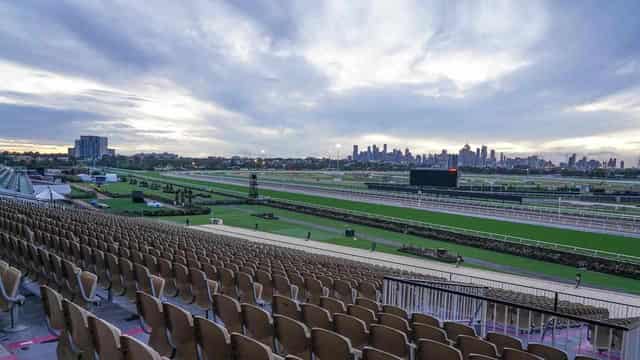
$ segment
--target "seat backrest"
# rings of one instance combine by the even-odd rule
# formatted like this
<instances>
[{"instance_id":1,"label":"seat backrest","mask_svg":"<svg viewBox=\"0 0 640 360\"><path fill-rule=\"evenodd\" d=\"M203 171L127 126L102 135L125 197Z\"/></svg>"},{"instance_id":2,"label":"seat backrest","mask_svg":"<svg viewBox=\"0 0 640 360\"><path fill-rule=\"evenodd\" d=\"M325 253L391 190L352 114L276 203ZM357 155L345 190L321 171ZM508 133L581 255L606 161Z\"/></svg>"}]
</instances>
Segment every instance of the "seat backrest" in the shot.
<instances>
[{"instance_id":1,"label":"seat backrest","mask_svg":"<svg viewBox=\"0 0 640 360\"><path fill-rule=\"evenodd\" d=\"M547 360L567 360L568 358L567 353L557 348L549 346L542 344L533 343L529 343L527 347L527 352L532 354L537 355Z\"/></svg>"},{"instance_id":2,"label":"seat backrest","mask_svg":"<svg viewBox=\"0 0 640 360\"><path fill-rule=\"evenodd\" d=\"M13 305L12 298L16 298L18 294L19 287L22 275L21 271L16 268L8 266L5 270L0 276L1 285L0 292L0 310L5 311L9 310Z\"/></svg>"},{"instance_id":3,"label":"seat backrest","mask_svg":"<svg viewBox=\"0 0 640 360\"><path fill-rule=\"evenodd\" d=\"M132 337L126 335L122 335L120 339L122 359L127 360L162 360L161 357L155 350L136 339Z\"/></svg>"},{"instance_id":4,"label":"seat backrest","mask_svg":"<svg viewBox=\"0 0 640 360\"><path fill-rule=\"evenodd\" d=\"M279 295L274 295L272 303L273 307L273 313L286 316L294 319L299 321L302 320L302 314L301 309L297 302L290 298L285 296Z\"/></svg>"},{"instance_id":5,"label":"seat backrest","mask_svg":"<svg viewBox=\"0 0 640 360\"><path fill-rule=\"evenodd\" d=\"M403 332L408 336L410 335L411 329L408 322L405 318L395 315L388 313L378 313L377 316L380 324L388 326Z\"/></svg>"},{"instance_id":6,"label":"seat backrest","mask_svg":"<svg viewBox=\"0 0 640 360\"><path fill-rule=\"evenodd\" d=\"M504 348L502 355L502 360L545 360L545 359L537 355L532 354L524 351L508 348Z\"/></svg>"},{"instance_id":7,"label":"seat backrest","mask_svg":"<svg viewBox=\"0 0 640 360\"><path fill-rule=\"evenodd\" d=\"M105 359L122 360L122 355L120 341L121 333L119 329L102 319L94 317L89 317L88 321L93 343L96 351L100 359Z\"/></svg>"},{"instance_id":8,"label":"seat backrest","mask_svg":"<svg viewBox=\"0 0 640 360\"><path fill-rule=\"evenodd\" d=\"M324 296L320 298L320 302L321 306L322 307L328 310L331 315L337 314L338 313L346 313L346 307L344 303L340 300L330 297L326 297Z\"/></svg>"},{"instance_id":9,"label":"seat backrest","mask_svg":"<svg viewBox=\"0 0 640 360\"><path fill-rule=\"evenodd\" d=\"M410 354L410 346L406 334L396 329L383 325L375 324L370 326L370 345L376 348L390 353L403 358L408 358Z\"/></svg>"},{"instance_id":10,"label":"seat backrest","mask_svg":"<svg viewBox=\"0 0 640 360\"><path fill-rule=\"evenodd\" d=\"M93 343L90 331L89 332L88 318L93 316L93 315L79 306L65 299L63 301L63 308L65 316L65 320L66 326L69 331L74 346L86 356L95 352Z\"/></svg>"},{"instance_id":11,"label":"seat backrest","mask_svg":"<svg viewBox=\"0 0 640 360\"><path fill-rule=\"evenodd\" d=\"M363 348L362 353L362 360L401 360L403 359L392 354L381 350L367 346Z\"/></svg>"},{"instance_id":12,"label":"seat backrest","mask_svg":"<svg viewBox=\"0 0 640 360\"><path fill-rule=\"evenodd\" d=\"M243 320L247 335L260 342L271 349L274 343L274 325L273 320L270 314L264 310L254 305L244 303L241 305Z\"/></svg>"},{"instance_id":13,"label":"seat backrest","mask_svg":"<svg viewBox=\"0 0 640 360\"><path fill-rule=\"evenodd\" d=\"M167 334L167 328L166 321L162 304L159 299L149 294L139 291L136 294L136 303L138 314L143 322L142 326L145 331L150 333L148 344L151 347L161 355L164 356L170 355L173 349L169 342ZM150 330L145 328L150 326Z\"/></svg>"},{"instance_id":14,"label":"seat backrest","mask_svg":"<svg viewBox=\"0 0 640 360\"><path fill-rule=\"evenodd\" d=\"M366 298L365 298L360 297L356 298L355 304L358 305L362 306L371 310L376 314L381 311L381 307L379 303L373 300Z\"/></svg>"},{"instance_id":15,"label":"seat backrest","mask_svg":"<svg viewBox=\"0 0 640 360\"><path fill-rule=\"evenodd\" d=\"M163 303L163 310L168 330L170 335L171 341L175 348L175 357L179 359L183 359L187 360L192 359L197 359L197 344L195 336L195 331L193 325L193 318L191 314L180 307L167 303Z\"/></svg>"},{"instance_id":16,"label":"seat backrest","mask_svg":"<svg viewBox=\"0 0 640 360\"><path fill-rule=\"evenodd\" d=\"M498 357L496 346L492 343L475 337L464 335L458 335L458 347L462 353L463 357L467 358L471 354L476 354L485 355L493 357Z\"/></svg>"},{"instance_id":17,"label":"seat backrest","mask_svg":"<svg viewBox=\"0 0 640 360\"><path fill-rule=\"evenodd\" d=\"M369 343L369 333L367 329L367 325L361 320L353 316L345 314L334 314L334 324L336 332L350 339L352 346L357 349L360 349Z\"/></svg>"},{"instance_id":18,"label":"seat backrest","mask_svg":"<svg viewBox=\"0 0 640 360\"><path fill-rule=\"evenodd\" d=\"M57 292L51 288L44 285L40 287L40 292L48 326L53 330L61 331L65 329L65 322L62 304L62 296Z\"/></svg>"},{"instance_id":19,"label":"seat backrest","mask_svg":"<svg viewBox=\"0 0 640 360\"><path fill-rule=\"evenodd\" d=\"M417 350L415 358L417 360L430 360L434 359L443 360L463 360L463 356L459 350L451 346L430 340L422 339L418 341L417 346Z\"/></svg>"},{"instance_id":20,"label":"seat backrest","mask_svg":"<svg viewBox=\"0 0 640 360\"><path fill-rule=\"evenodd\" d=\"M413 313L411 317L411 322L414 323L419 323L428 325L436 327L441 327L441 321L437 318L426 314L418 313Z\"/></svg>"},{"instance_id":21,"label":"seat backrest","mask_svg":"<svg viewBox=\"0 0 640 360\"><path fill-rule=\"evenodd\" d=\"M339 359L352 359L354 358L352 346L349 339L341 335L331 331L319 328L313 328L311 332L312 342L312 350L314 355L314 359L326 360Z\"/></svg>"},{"instance_id":22,"label":"seat backrest","mask_svg":"<svg viewBox=\"0 0 640 360\"><path fill-rule=\"evenodd\" d=\"M230 360L232 357L231 339L229 334L225 328L209 320L199 316L195 316L194 319L194 325L196 334L196 338L201 350L202 360Z\"/></svg>"},{"instance_id":23,"label":"seat backrest","mask_svg":"<svg viewBox=\"0 0 640 360\"><path fill-rule=\"evenodd\" d=\"M354 300L353 295L353 289L350 283L345 280L339 279L334 281L334 296L346 304L352 304Z\"/></svg>"},{"instance_id":24,"label":"seat backrest","mask_svg":"<svg viewBox=\"0 0 640 360\"><path fill-rule=\"evenodd\" d=\"M510 348L519 350L523 350L522 341L519 339L505 334L493 332L489 332L486 336L487 341L491 342L491 343L495 344L499 354L502 354L504 348Z\"/></svg>"},{"instance_id":25,"label":"seat backrest","mask_svg":"<svg viewBox=\"0 0 640 360\"><path fill-rule=\"evenodd\" d=\"M413 323L413 335L416 340L422 339L426 339L442 343L450 346L449 340L446 333L443 329L429 325L425 324L417 323Z\"/></svg>"},{"instance_id":26,"label":"seat backrest","mask_svg":"<svg viewBox=\"0 0 640 360\"><path fill-rule=\"evenodd\" d=\"M454 322L446 322L442 325L444 329L447 334L448 338L456 342L459 335L477 336L474 329L466 325Z\"/></svg>"},{"instance_id":27,"label":"seat backrest","mask_svg":"<svg viewBox=\"0 0 640 360\"><path fill-rule=\"evenodd\" d=\"M354 316L363 321L364 321L368 329L370 325L379 322L374 312L367 308L363 307L359 305L349 305L347 309L347 313L352 316Z\"/></svg>"},{"instance_id":28,"label":"seat backrest","mask_svg":"<svg viewBox=\"0 0 640 360\"><path fill-rule=\"evenodd\" d=\"M240 303L233 298L227 295L217 294L219 295L215 295L215 307L217 315L221 318L225 325L225 326L230 333L236 332L241 333L243 326L243 322Z\"/></svg>"},{"instance_id":29,"label":"seat backrest","mask_svg":"<svg viewBox=\"0 0 640 360\"><path fill-rule=\"evenodd\" d=\"M291 285L288 278L284 276L280 275L275 275L275 273L272 277L273 282L275 291L277 294L282 295L288 297L293 297Z\"/></svg>"},{"instance_id":30,"label":"seat backrest","mask_svg":"<svg viewBox=\"0 0 640 360\"><path fill-rule=\"evenodd\" d=\"M306 303L301 305L303 321L310 328L320 328L328 330L333 330L333 324L332 317L328 310L312 304Z\"/></svg>"},{"instance_id":31,"label":"seat backrest","mask_svg":"<svg viewBox=\"0 0 640 360\"><path fill-rule=\"evenodd\" d=\"M253 277L249 274L244 272L240 272L236 274L240 302L252 304L257 304L258 299L255 291Z\"/></svg>"},{"instance_id":32,"label":"seat backrest","mask_svg":"<svg viewBox=\"0 0 640 360\"><path fill-rule=\"evenodd\" d=\"M272 360L272 353L270 349L262 343L247 336L237 333L231 333L231 341L234 354L234 360Z\"/></svg>"},{"instance_id":33,"label":"seat backrest","mask_svg":"<svg viewBox=\"0 0 640 360\"><path fill-rule=\"evenodd\" d=\"M280 315L274 315L275 333L280 347L285 353L297 356L305 360L311 360L311 334L306 325L301 322L286 316Z\"/></svg>"},{"instance_id":34,"label":"seat backrest","mask_svg":"<svg viewBox=\"0 0 640 360\"><path fill-rule=\"evenodd\" d=\"M392 305L383 305L382 307L382 311L383 313L392 314L400 317L404 319L408 319L408 315L406 311L403 309L399 307Z\"/></svg>"}]
</instances>

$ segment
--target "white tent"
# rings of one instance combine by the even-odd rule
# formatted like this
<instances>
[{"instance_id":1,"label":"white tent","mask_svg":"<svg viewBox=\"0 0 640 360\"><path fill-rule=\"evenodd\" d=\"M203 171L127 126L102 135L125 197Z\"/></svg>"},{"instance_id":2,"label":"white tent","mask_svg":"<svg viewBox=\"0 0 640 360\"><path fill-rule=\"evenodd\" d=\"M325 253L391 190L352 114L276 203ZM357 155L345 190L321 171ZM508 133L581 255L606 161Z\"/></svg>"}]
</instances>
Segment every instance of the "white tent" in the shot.
<instances>
[{"instance_id":1,"label":"white tent","mask_svg":"<svg viewBox=\"0 0 640 360\"><path fill-rule=\"evenodd\" d=\"M55 191L50 188L48 188L43 191L39 193L36 195L36 199L42 201L50 201L63 200L66 198L62 195L61 195Z\"/></svg>"}]
</instances>

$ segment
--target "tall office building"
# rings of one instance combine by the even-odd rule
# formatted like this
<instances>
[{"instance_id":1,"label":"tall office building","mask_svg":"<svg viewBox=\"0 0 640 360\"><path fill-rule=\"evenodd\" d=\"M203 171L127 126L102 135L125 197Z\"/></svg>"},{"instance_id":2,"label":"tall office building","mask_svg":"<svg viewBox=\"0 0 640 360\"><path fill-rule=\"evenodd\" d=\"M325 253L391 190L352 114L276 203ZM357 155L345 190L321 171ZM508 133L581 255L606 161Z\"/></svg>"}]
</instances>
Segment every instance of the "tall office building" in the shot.
<instances>
[{"instance_id":1,"label":"tall office building","mask_svg":"<svg viewBox=\"0 0 640 360\"><path fill-rule=\"evenodd\" d=\"M353 145L353 150L352 159L357 162L359 153L358 145Z\"/></svg>"},{"instance_id":2,"label":"tall office building","mask_svg":"<svg viewBox=\"0 0 640 360\"><path fill-rule=\"evenodd\" d=\"M486 145L482 145L481 154L481 165L486 165L487 161L488 154L487 150L487 146Z\"/></svg>"},{"instance_id":3,"label":"tall office building","mask_svg":"<svg viewBox=\"0 0 640 360\"><path fill-rule=\"evenodd\" d=\"M115 149L108 149L108 138L95 136L81 136L80 139L76 140L74 148L69 148L68 151L69 156L86 160L97 160L101 159L105 156L115 156Z\"/></svg>"}]
</instances>

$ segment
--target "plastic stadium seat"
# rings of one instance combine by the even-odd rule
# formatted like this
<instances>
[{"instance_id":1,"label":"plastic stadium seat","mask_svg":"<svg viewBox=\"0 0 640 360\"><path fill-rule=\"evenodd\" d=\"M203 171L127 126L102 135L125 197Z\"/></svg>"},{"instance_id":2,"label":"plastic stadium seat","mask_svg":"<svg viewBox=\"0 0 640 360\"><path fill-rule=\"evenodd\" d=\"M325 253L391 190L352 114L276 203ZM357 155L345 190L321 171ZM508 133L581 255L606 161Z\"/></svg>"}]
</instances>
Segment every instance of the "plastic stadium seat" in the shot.
<instances>
[{"instance_id":1,"label":"plastic stadium seat","mask_svg":"<svg viewBox=\"0 0 640 360\"><path fill-rule=\"evenodd\" d=\"M484 340L475 337L464 335L459 335L457 344L459 349L463 355L466 360L470 354L476 354L489 356L494 358L498 357L497 349L494 344Z\"/></svg>"},{"instance_id":2,"label":"plastic stadium seat","mask_svg":"<svg viewBox=\"0 0 640 360\"><path fill-rule=\"evenodd\" d=\"M70 334L66 326L65 316L62 303L63 299L59 293L47 286L41 286L40 289L41 296L46 318L45 319L46 324L49 331L52 335L56 336L58 340L56 351L58 359L65 359L73 357L73 352L71 346L71 341Z\"/></svg>"},{"instance_id":3,"label":"plastic stadium seat","mask_svg":"<svg viewBox=\"0 0 640 360\"><path fill-rule=\"evenodd\" d=\"M196 316L194 319L194 324L197 342L201 350L201 354L202 360L232 360L232 352L231 339L229 334L225 328L205 318Z\"/></svg>"},{"instance_id":4,"label":"plastic stadium seat","mask_svg":"<svg viewBox=\"0 0 640 360\"><path fill-rule=\"evenodd\" d=\"M122 357L120 341L121 333L119 329L102 319L94 317L89 317L88 320L89 329L92 336L92 341L99 359L105 359L122 360Z\"/></svg>"},{"instance_id":5,"label":"plastic stadium seat","mask_svg":"<svg viewBox=\"0 0 640 360\"><path fill-rule=\"evenodd\" d=\"M236 277L237 281L239 297L239 301L243 303L248 303L254 305L264 305L264 302L262 298L262 285L254 281L251 275L243 272L239 272Z\"/></svg>"},{"instance_id":6,"label":"plastic stadium seat","mask_svg":"<svg viewBox=\"0 0 640 360\"><path fill-rule=\"evenodd\" d=\"M98 278L96 275L87 271L83 271L77 275L78 287L78 294L74 298L74 300L77 304L86 308L91 305L99 304L99 300L96 294Z\"/></svg>"},{"instance_id":7,"label":"plastic stadium seat","mask_svg":"<svg viewBox=\"0 0 640 360\"><path fill-rule=\"evenodd\" d=\"M285 296L297 300L298 298L298 289L295 285L291 284L288 278L283 276L277 275L273 275L272 277L274 285L275 294Z\"/></svg>"},{"instance_id":8,"label":"plastic stadium seat","mask_svg":"<svg viewBox=\"0 0 640 360\"><path fill-rule=\"evenodd\" d=\"M347 313L352 316L354 316L359 319L366 323L367 329L369 329L370 325L379 322L375 314L372 310L366 308L358 305L349 305L347 309Z\"/></svg>"},{"instance_id":9,"label":"plastic stadium seat","mask_svg":"<svg viewBox=\"0 0 640 360\"><path fill-rule=\"evenodd\" d=\"M334 314L334 324L336 332L350 339L352 346L357 349L360 350L369 343L369 332L367 329L367 325L361 320L355 317L345 314Z\"/></svg>"},{"instance_id":10,"label":"plastic stadium seat","mask_svg":"<svg viewBox=\"0 0 640 360\"><path fill-rule=\"evenodd\" d=\"M239 333L231 333L231 342L234 350L235 360L263 360L282 359L281 357L277 356L266 346L258 341Z\"/></svg>"},{"instance_id":11,"label":"plastic stadium seat","mask_svg":"<svg viewBox=\"0 0 640 360\"><path fill-rule=\"evenodd\" d=\"M19 288L22 276L21 271L13 267L8 266L0 275L0 311L10 313L10 325L2 330L6 332L15 332L25 330L25 326L18 325L18 306L24 302L24 297L19 294Z\"/></svg>"},{"instance_id":12,"label":"plastic stadium seat","mask_svg":"<svg viewBox=\"0 0 640 360\"><path fill-rule=\"evenodd\" d=\"M197 343L195 337L195 332L193 322L193 318L190 313L175 305L167 303L163 303L163 312L164 312L171 343L175 349L174 359L189 360L197 360L198 356Z\"/></svg>"},{"instance_id":13,"label":"plastic stadium seat","mask_svg":"<svg viewBox=\"0 0 640 360\"><path fill-rule=\"evenodd\" d=\"M529 343L527 347L527 352L532 354L537 355L547 360L568 360L568 356L567 353L557 348L549 346L543 344Z\"/></svg>"},{"instance_id":14,"label":"plastic stadium seat","mask_svg":"<svg viewBox=\"0 0 640 360\"><path fill-rule=\"evenodd\" d=\"M136 339L132 337L126 335L122 335L120 339L121 347L121 351L123 360L166 360L166 358L162 357L154 350L148 346Z\"/></svg>"},{"instance_id":15,"label":"plastic stadium seat","mask_svg":"<svg viewBox=\"0 0 640 360\"><path fill-rule=\"evenodd\" d=\"M274 322L276 338L277 338L280 352L289 355L293 355L305 360L311 360L311 333L307 326L301 322L286 316L278 315L274 315Z\"/></svg>"},{"instance_id":16,"label":"plastic stadium seat","mask_svg":"<svg viewBox=\"0 0 640 360\"><path fill-rule=\"evenodd\" d=\"M313 328L311 332L312 342L312 348L314 356L314 359L324 360L343 359L356 359L356 354L353 349L349 340L343 336L328 330L317 328Z\"/></svg>"},{"instance_id":17,"label":"plastic stadium seat","mask_svg":"<svg viewBox=\"0 0 640 360\"><path fill-rule=\"evenodd\" d=\"M221 288L220 290L222 294L230 296L237 299L238 295L236 285L236 279L234 271L229 268L219 268L220 282Z\"/></svg>"},{"instance_id":18,"label":"plastic stadium seat","mask_svg":"<svg viewBox=\"0 0 640 360\"><path fill-rule=\"evenodd\" d=\"M191 286L191 280L188 268L184 264L174 263L173 267L176 277L176 284L178 291L178 295L183 302L187 304L192 304L195 300Z\"/></svg>"},{"instance_id":19,"label":"plastic stadium seat","mask_svg":"<svg viewBox=\"0 0 640 360\"><path fill-rule=\"evenodd\" d=\"M363 348L362 353L362 360L401 360L401 358L387 352L374 348L368 346Z\"/></svg>"},{"instance_id":20,"label":"plastic stadium seat","mask_svg":"<svg viewBox=\"0 0 640 360\"><path fill-rule=\"evenodd\" d=\"M138 313L140 317L141 325L142 329L149 335L148 345L160 354L164 356L170 356L174 348L170 345L167 333L167 327L162 302L149 294L138 291L136 294L137 300L136 304Z\"/></svg>"},{"instance_id":21,"label":"plastic stadium seat","mask_svg":"<svg viewBox=\"0 0 640 360\"><path fill-rule=\"evenodd\" d=\"M278 295L274 295L272 305L274 314L283 315L298 321L302 321L302 311L299 304L295 301L290 298L284 296Z\"/></svg>"},{"instance_id":22,"label":"plastic stadium seat","mask_svg":"<svg viewBox=\"0 0 640 360\"><path fill-rule=\"evenodd\" d=\"M401 331L407 335L407 337L411 337L411 328L406 318L401 317L393 314L387 313L382 312L377 314L379 324L385 325L395 329Z\"/></svg>"},{"instance_id":23,"label":"plastic stadium seat","mask_svg":"<svg viewBox=\"0 0 640 360\"><path fill-rule=\"evenodd\" d=\"M272 302L272 298L274 294L274 288L273 281L271 275L267 272L263 270L257 270L256 273L256 281L262 285L263 291L263 298L266 302L270 303Z\"/></svg>"},{"instance_id":24,"label":"plastic stadium seat","mask_svg":"<svg viewBox=\"0 0 640 360\"><path fill-rule=\"evenodd\" d=\"M448 338L452 340L457 343L457 337L460 335L477 336L475 331L472 327L462 324L454 322L444 322L443 328L447 334Z\"/></svg>"},{"instance_id":25,"label":"plastic stadium seat","mask_svg":"<svg viewBox=\"0 0 640 360\"><path fill-rule=\"evenodd\" d=\"M321 297L320 302L320 307L327 309L332 316L339 313L346 314L347 310L345 305L342 301L335 298L329 297Z\"/></svg>"},{"instance_id":26,"label":"plastic stadium seat","mask_svg":"<svg viewBox=\"0 0 640 360\"><path fill-rule=\"evenodd\" d=\"M419 313L413 313L411 316L411 323L417 323L424 324L436 327L442 327L440 319L436 318L436 317L425 314Z\"/></svg>"},{"instance_id":27,"label":"plastic stadium seat","mask_svg":"<svg viewBox=\"0 0 640 360\"><path fill-rule=\"evenodd\" d=\"M230 296L219 294L215 296L215 307L217 316L222 320L227 330L231 333L236 332L241 333L243 328L242 310L239 302Z\"/></svg>"},{"instance_id":28,"label":"plastic stadium seat","mask_svg":"<svg viewBox=\"0 0 640 360\"><path fill-rule=\"evenodd\" d=\"M354 303L354 295L355 291L352 286L350 282L343 280L339 279L334 281L334 291L333 296L347 305Z\"/></svg>"},{"instance_id":29,"label":"plastic stadium seat","mask_svg":"<svg viewBox=\"0 0 640 360\"><path fill-rule=\"evenodd\" d=\"M92 358L95 351L90 331L88 325L88 318L93 316L92 314L75 304L65 299L62 302L67 325L69 329L72 347L77 352L76 356L81 356L81 358Z\"/></svg>"},{"instance_id":30,"label":"plastic stadium seat","mask_svg":"<svg viewBox=\"0 0 640 360\"><path fill-rule=\"evenodd\" d=\"M117 256L111 253L107 253L106 256L108 270L111 284L110 283L110 287L112 294L117 296L124 295L126 291L123 280L119 265Z\"/></svg>"},{"instance_id":31,"label":"plastic stadium seat","mask_svg":"<svg viewBox=\"0 0 640 360\"><path fill-rule=\"evenodd\" d=\"M307 301L315 305L320 305L320 298L324 296L329 296L329 290L325 287L323 285L321 281L313 277L307 276L309 277L305 277L305 284L307 297Z\"/></svg>"},{"instance_id":32,"label":"plastic stadium seat","mask_svg":"<svg viewBox=\"0 0 640 360\"><path fill-rule=\"evenodd\" d=\"M385 351L404 359L409 359L411 354L411 347L407 338L406 334L400 331L384 325L375 324L370 326L370 345L375 348Z\"/></svg>"},{"instance_id":33,"label":"plastic stadium seat","mask_svg":"<svg viewBox=\"0 0 640 360\"><path fill-rule=\"evenodd\" d=\"M453 345L454 342L447 337L447 333L443 329L426 324L414 323L413 326L413 335L416 340L417 341L421 339L426 339L438 342L447 345Z\"/></svg>"},{"instance_id":34,"label":"plastic stadium seat","mask_svg":"<svg viewBox=\"0 0 640 360\"><path fill-rule=\"evenodd\" d=\"M124 283L125 291L125 295L131 302L135 301L135 294L138 288L134 266L132 262L126 258L120 256L119 261L120 271L122 275Z\"/></svg>"},{"instance_id":35,"label":"plastic stadium seat","mask_svg":"<svg viewBox=\"0 0 640 360\"><path fill-rule=\"evenodd\" d=\"M176 281L175 274L173 268L173 264L168 260L163 258L159 258L158 263L160 275L165 281L165 292L167 296L175 297L179 293L176 285Z\"/></svg>"},{"instance_id":36,"label":"plastic stadium seat","mask_svg":"<svg viewBox=\"0 0 640 360\"><path fill-rule=\"evenodd\" d=\"M463 360L463 356L459 350L451 346L430 340L424 339L420 339L417 344L417 350L415 358L417 360Z\"/></svg>"},{"instance_id":37,"label":"plastic stadium seat","mask_svg":"<svg viewBox=\"0 0 640 360\"><path fill-rule=\"evenodd\" d=\"M214 296L217 292L218 288L218 284L216 282L208 280L205 272L199 269L191 268L189 272L191 276L192 291L195 298L195 304L205 312L207 319L210 311L213 311L214 301Z\"/></svg>"},{"instance_id":38,"label":"plastic stadium seat","mask_svg":"<svg viewBox=\"0 0 640 360\"><path fill-rule=\"evenodd\" d=\"M382 310L381 305L377 302L371 299L358 297L355 301L355 304L358 305L362 306L371 310L376 314Z\"/></svg>"},{"instance_id":39,"label":"plastic stadium seat","mask_svg":"<svg viewBox=\"0 0 640 360\"><path fill-rule=\"evenodd\" d=\"M245 326L246 334L252 338L260 342L271 349L273 349L274 341L274 323L270 314L264 310L254 305L243 303L241 305L243 321Z\"/></svg>"},{"instance_id":40,"label":"plastic stadium seat","mask_svg":"<svg viewBox=\"0 0 640 360\"><path fill-rule=\"evenodd\" d=\"M545 360L545 359L537 355L532 354L524 351L508 348L505 348L502 355L502 360Z\"/></svg>"},{"instance_id":41,"label":"plastic stadium seat","mask_svg":"<svg viewBox=\"0 0 640 360\"><path fill-rule=\"evenodd\" d=\"M395 315L400 317L404 319L409 319L407 312L403 309L399 307L392 305L383 305L382 308L382 312L385 313Z\"/></svg>"},{"instance_id":42,"label":"plastic stadium seat","mask_svg":"<svg viewBox=\"0 0 640 360\"><path fill-rule=\"evenodd\" d=\"M376 288L375 284L374 284L370 282L360 282L359 286L358 287L358 297L360 297L368 299L373 301L377 301L378 299L378 292Z\"/></svg>"},{"instance_id":43,"label":"plastic stadium seat","mask_svg":"<svg viewBox=\"0 0 640 360\"><path fill-rule=\"evenodd\" d=\"M521 340L517 338L504 334L493 332L489 332L486 336L486 340L496 345L497 350L499 355L501 356L504 348L510 348L519 350L523 350L523 348Z\"/></svg>"},{"instance_id":44,"label":"plastic stadium seat","mask_svg":"<svg viewBox=\"0 0 640 360\"><path fill-rule=\"evenodd\" d=\"M312 304L305 303L301 305L302 310L302 314L304 322L309 328L321 328L327 330L333 330L333 320L331 315L328 310Z\"/></svg>"}]
</instances>

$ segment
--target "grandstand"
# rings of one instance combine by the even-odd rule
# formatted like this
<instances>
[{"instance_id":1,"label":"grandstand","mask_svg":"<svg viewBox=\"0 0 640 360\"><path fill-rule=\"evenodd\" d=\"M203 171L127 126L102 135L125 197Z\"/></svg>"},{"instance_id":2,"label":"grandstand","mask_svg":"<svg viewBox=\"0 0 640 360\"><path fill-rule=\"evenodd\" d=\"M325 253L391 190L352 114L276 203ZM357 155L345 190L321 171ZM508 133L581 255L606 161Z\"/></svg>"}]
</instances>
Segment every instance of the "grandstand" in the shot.
<instances>
[{"instance_id":1,"label":"grandstand","mask_svg":"<svg viewBox=\"0 0 640 360\"><path fill-rule=\"evenodd\" d=\"M29 197L34 195L34 188L30 179L27 174L16 170L12 168L6 167L0 165L0 195L4 194L20 196Z\"/></svg>"},{"instance_id":2,"label":"grandstand","mask_svg":"<svg viewBox=\"0 0 640 360\"><path fill-rule=\"evenodd\" d=\"M440 277L282 247L151 221L0 199L0 307L8 314L1 319L8 324L0 344L11 353L0 354L20 359L93 359L96 355L101 359L320 359L535 359L616 359L627 360L640 358L640 328L636 318L612 316L610 309L476 284L462 283Z\"/></svg>"}]
</instances>

